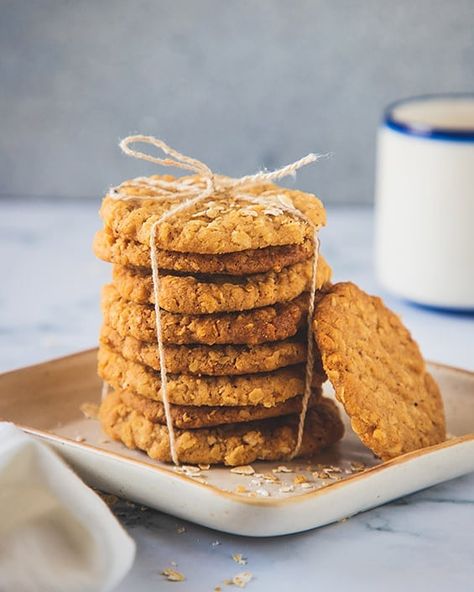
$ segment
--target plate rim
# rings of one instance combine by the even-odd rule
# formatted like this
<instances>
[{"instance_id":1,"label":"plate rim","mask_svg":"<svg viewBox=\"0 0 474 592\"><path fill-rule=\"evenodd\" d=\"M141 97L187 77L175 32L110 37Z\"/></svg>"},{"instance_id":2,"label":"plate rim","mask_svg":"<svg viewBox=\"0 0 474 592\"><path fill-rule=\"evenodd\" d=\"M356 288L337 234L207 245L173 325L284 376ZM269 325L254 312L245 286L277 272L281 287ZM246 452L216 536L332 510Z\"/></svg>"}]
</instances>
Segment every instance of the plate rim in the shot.
<instances>
[{"instance_id":1,"label":"plate rim","mask_svg":"<svg viewBox=\"0 0 474 592\"><path fill-rule=\"evenodd\" d=\"M285 498L256 498L241 495L230 491L226 491L215 486L197 481L179 472L173 472L173 467L168 468L160 465L153 465L146 461L124 456L117 452L101 449L85 442L77 442L65 436L61 436L45 431L32 428L19 424L14 424L20 429L36 437L53 442L60 445L67 444L76 449L89 451L94 454L143 468L148 471L156 472L181 481L188 485L197 486L216 495L226 498L234 502L243 503L254 506L273 507L281 506L315 497L346 487L351 483L355 483L398 465L406 464L412 460L433 454L440 450L456 447L465 443L474 441L474 433L455 437L438 444L409 452L349 476L344 479L314 490Z\"/></svg>"}]
</instances>

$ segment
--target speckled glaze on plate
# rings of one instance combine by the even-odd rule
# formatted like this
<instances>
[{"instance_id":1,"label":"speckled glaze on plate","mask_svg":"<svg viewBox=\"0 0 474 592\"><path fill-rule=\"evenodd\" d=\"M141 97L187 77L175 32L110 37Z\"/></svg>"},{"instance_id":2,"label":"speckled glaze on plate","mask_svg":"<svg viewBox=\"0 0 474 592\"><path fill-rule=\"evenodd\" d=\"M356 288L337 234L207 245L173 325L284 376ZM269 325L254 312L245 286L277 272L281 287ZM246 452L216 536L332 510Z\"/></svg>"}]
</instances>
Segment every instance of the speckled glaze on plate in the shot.
<instances>
[{"instance_id":1,"label":"speckled glaze on plate","mask_svg":"<svg viewBox=\"0 0 474 592\"><path fill-rule=\"evenodd\" d=\"M0 418L13 422L56 449L87 483L97 488L177 516L221 531L248 536L274 536L304 531L334 522L397 498L474 470L474 373L438 364L430 364L430 370L440 385L445 405L450 439L442 444L407 454L382 464L360 443L347 425L347 434L340 443L311 461L295 461L288 463L253 463L253 468L257 474L247 475L232 473L227 467L198 471L193 475L177 471L171 466L151 460L144 453L129 450L118 443L107 441L96 420L85 418L79 407L85 402L99 403L101 386L96 373L96 353L95 349L0 375ZM331 477L324 476L319 465L337 467ZM277 471L279 465L285 466L290 472Z\"/></svg>"}]
</instances>

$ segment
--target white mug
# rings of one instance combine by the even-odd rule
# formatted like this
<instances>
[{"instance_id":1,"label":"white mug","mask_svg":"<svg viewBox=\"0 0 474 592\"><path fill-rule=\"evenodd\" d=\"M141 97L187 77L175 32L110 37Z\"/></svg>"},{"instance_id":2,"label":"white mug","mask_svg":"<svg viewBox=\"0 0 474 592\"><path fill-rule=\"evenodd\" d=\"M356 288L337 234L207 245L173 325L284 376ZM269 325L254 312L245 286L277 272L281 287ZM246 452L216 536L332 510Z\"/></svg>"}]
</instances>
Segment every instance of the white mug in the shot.
<instances>
[{"instance_id":1,"label":"white mug","mask_svg":"<svg viewBox=\"0 0 474 592\"><path fill-rule=\"evenodd\" d=\"M432 95L402 100L389 106L379 129L376 192L376 267L379 280L389 291L414 302L439 308L474 310L474 95Z\"/></svg>"}]
</instances>

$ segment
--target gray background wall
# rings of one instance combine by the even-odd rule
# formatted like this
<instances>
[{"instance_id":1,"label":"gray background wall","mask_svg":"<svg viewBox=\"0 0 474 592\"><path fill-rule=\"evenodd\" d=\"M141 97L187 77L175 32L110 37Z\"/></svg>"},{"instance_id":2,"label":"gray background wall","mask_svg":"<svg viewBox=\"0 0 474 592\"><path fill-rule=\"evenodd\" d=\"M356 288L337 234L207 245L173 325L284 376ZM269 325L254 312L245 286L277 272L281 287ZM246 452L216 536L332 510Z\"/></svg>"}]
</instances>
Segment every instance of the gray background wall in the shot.
<instances>
[{"instance_id":1,"label":"gray background wall","mask_svg":"<svg viewBox=\"0 0 474 592\"><path fill-rule=\"evenodd\" d=\"M474 0L325 0L178 0L0 0L0 195L98 196L110 184L154 169L120 155L116 141L132 131L158 135L177 148L208 163L214 170L236 176L284 164L310 151L331 152L334 156L299 174L298 185L321 195L326 201L367 202L372 199L375 131L383 105L399 96L430 92L474 90Z\"/></svg>"}]
</instances>

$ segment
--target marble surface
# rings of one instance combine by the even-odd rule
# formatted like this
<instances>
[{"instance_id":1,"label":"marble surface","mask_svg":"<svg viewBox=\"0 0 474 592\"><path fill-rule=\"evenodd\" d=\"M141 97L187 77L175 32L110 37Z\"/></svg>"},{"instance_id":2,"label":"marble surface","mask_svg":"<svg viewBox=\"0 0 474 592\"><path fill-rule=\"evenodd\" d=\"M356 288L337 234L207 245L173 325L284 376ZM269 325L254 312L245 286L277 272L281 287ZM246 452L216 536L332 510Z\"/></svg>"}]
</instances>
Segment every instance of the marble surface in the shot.
<instances>
[{"instance_id":1,"label":"marble surface","mask_svg":"<svg viewBox=\"0 0 474 592\"><path fill-rule=\"evenodd\" d=\"M154 592L158 590L209 591L241 571L251 571L254 577L246 589L258 591L348 589L353 591L446 590L466 591L474 589L474 473L318 530L282 538L254 539L226 535L180 521L170 516L120 501L113 506L114 512L137 542L138 552L135 566L117 591ZM91 347L95 344L100 320L98 297L100 286L111 275L108 266L94 259L90 246L92 234L99 225L96 201L17 200L0 200L0 369L5 370ZM404 303L385 294L373 277L371 256L372 214L368 208L338 208L329 211L329 225L322 236L323 252L334 267L336 279L352 279L368 290L382 294L390 305L402 315L428 358L474 370L474 317L430 311ZM186 576L186 582L167 583L159 573L165 568L174 566ZM241 567L232 560L233 553L240 553L249 559L247 565Z\"/></svg>"}]
</instances>

